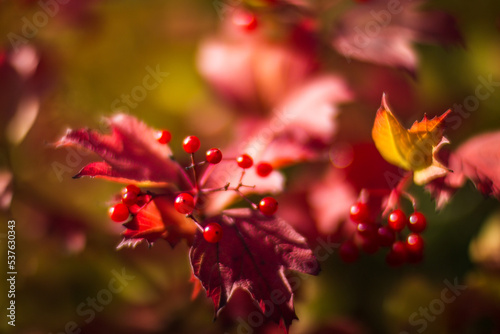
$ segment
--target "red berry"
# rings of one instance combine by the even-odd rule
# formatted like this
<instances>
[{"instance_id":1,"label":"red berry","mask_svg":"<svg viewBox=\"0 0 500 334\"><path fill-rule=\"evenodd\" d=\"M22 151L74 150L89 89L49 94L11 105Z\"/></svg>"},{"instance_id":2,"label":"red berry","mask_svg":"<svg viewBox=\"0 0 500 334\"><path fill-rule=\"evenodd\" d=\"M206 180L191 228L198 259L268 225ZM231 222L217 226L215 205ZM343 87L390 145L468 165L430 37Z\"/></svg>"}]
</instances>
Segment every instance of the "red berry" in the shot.
<instances>
[{"instance_id":1,"label":"red berry","mask_svg":"<svg viewBox=\"0 0 500 334\"><path fill-rule=\"evenodd\" d=\"M135 195L139 195L141 193L141 189L135 185L131 184L122 189L122 195L128 192L131 192L137 194Z\"/></svg>"},{"instance_id":2,"label":"red berry","mask_svg":"<svg viewBox=\"0 0 500 334\"><path fill-rule=\"evenodd\" d=\"M135 204L137 203L138 195L132 192L127 192L123 194L122 195L122 201L126 206L130 206Z\"/></svg>"},{"instance_id":3,"label":"red berry","mask_svg":"<svg viewBox=\"0 0 500 334\"><path fill-rule=\"evenodd\" d=\"M205 240L211 243L216 243L220 241L222 237L223 233L222 227L217 223L210 223L204 228L203 232L203 236Z\"/></svg>"},{"instance_id":4,"label":"red berry","mask_svg":"<svg viewBox=\"0 0 500 334\"><path fill-rule=\"evenodd\" d=\"M128 219L129 215L129 211L128 207L124 204L123 203L119 203L109 208L108 213L111 219L116 222L120 223L123 222Z\"/></svg>"},{"instance_id":5,"label":"red berry","mask_svg":"<svg viewBox=\"0 0 500 334\"><path fill-rule=\"evenodd\" d=\"M348 240L343 243L340 247L339 252L341 258L344 262L349 263L355 262L358 259L359 255L359 250L358 248L352 240Z\"/></svg>"},{"instance_id":6,"label":"red berry","mask_svg":"<svg viewBox=\"0 0 500 334\"><path fill-rule=\"evenodd\" d=\"M200 147L201 144L199 138L195 136L189 136L185 138L183 142L183 148L186 152L191 154L197 152Z\"/></svg>"},{"instance_id":7,"label":"red berry","mask_svg":"<svg viewBox=\"0 0 500 334\"><path fill-rule=\"evenodd\" d=\"M257 174L261 177L267 177L273 170L273 169L272 165L266 162L260 162L260 163L256 165L256 170Z\"/></svg>"},{"instance_id":8,"label":"red berry","mask_svg":"<svg viewBox=\"0 0 500 334\"><path fill-rule=\"evenodd\" d=\"M220 150L216 148L212 148L206 152L206 161L210 163L211 164L218 164L222 159L222 154Z\"/></svg>"},{"instance_id":9,"label":"red berry","mask_svg":"<svg viewBox=\"0 0 500 334\"><path fill-rule=\"evenodd\" d=\"M264 197L259 203L259 210L265 215L270 216L274 215L278 208L278 202L272 197Z\"/></svg>"},{"instance_id":10,"label":"red berry","mask_svg":"<svg viewBox=\"0 0 500 334\"><path fill-rule=\"evenodd\" d=\"M252 13L248 11L243 10L239 10L234 14L233 19L233 23L237 26L247 31L251 31L256 29L257 27L257 20L256 16Z\"/></svg>"},{"instance_id":11,"label":"red berry","mask_svg":"<svg viewBox=\"0 0 500 334\"><path fill-rule=\"evenodd\" d=\"M243 155L238 156L236 160L239 167L245 169L251 168L253 164L253 160L250 156L246 154L241 154Z\"/></svg>"},{"instance_id":12,"label":"red berry","mask_svg":"<svg viewBox=\"0 0 500 334\"><path fill-rule=\"evenodd\" d=\"M174 204L175 209L180 213L184 214L188 214L192 213L193 210L195 205L194 204L194 199L192 195L187 193L180 193L176 198Z\"/></svg>"},{"instance_id":13,"label":"red berry","mask_svg":"<svg viewBox=\"0 0 500 334\"><path fill-rule=\"evenodd\" d=\"M425 216L421 213L419 212L415 212L409 217L408 222L408 226L411 232L419 233L425 230L427 223Z\"/></svg>"},{"instance_id":14,"label":"red berry","mask_svg":"<svg viewBox=\"0 0 500 334\"><path fill-rule=\"evenodd\" d=\"M369 218L369 209L366 203L359 202L351 206L350 211L350 217L352 221L356 223L360 223L367 222Z\"/></svg>"},{"instance_id":15,"label":"red berry","mask_svg":"<svg viewBox=\"0 0 500 334\"><path fill-rule=\"evenodd\" d=\"M395 233L391 228L384 226L378 228L378 239L380 246L387 247L391 246L394 242L396 238Z\"/></svg>"},{"instance_id":16,"label":"red berry","mask_svg":"<svg viewBox=\"0 0 500 334\"><path fill-rule=\"evenodd\" d=\"M388 225L391 229L395 231L399 231L403 230L406 224L406 217L405 213L401 210L400 209L396 209L390 213L388 220Z\"/></svg>"},{"instance_id":17,"label":"red berry","mask_svg":"<svg viewBox=\"0 0 500 334\"><path fill-rule=\"evenodd\" d=\"M399 266L406 262L407 258L407 252L406 247L404 242L400 241L396 241L392 246L390 251L387 255L386 258L386 262L391 266L395 266L393 267Z\"/></svg>"},{"instance_id":18,"label":"red berry","mask_svg":"<svg viewBox=\"0 0 500 334\"><path fill-rule=\"evenodd\" d=\"M415 253L417 254L422 252L423 251L424 243L423 239L421 235L414 233L412 233L408 235L406 242L406 249L411 253Z\"/></svg>"},{"instance_id":19,"label":"red berry","mask_svg":"<svg viewBox=\"0 0 500 334\"><path fill-rule=\"evenodd\" d=\"M375 238L377 234L377 226L373 224L369 223L359 223L357 226L357 230L358 234L362 235L362 236L371 238Z\"/></svg>"},{"instance_id":20,"label":"red berry","mask_svg":"<svg viewBox=\"0 0 500 334\"><path fill-rule=\"evenodd\" d=\"M172 136L170 132L167 130L160 130L162 131L157 131L155 135L156 140L161 144L168 144L171 140Z\"/></svg>"}]
</instances>

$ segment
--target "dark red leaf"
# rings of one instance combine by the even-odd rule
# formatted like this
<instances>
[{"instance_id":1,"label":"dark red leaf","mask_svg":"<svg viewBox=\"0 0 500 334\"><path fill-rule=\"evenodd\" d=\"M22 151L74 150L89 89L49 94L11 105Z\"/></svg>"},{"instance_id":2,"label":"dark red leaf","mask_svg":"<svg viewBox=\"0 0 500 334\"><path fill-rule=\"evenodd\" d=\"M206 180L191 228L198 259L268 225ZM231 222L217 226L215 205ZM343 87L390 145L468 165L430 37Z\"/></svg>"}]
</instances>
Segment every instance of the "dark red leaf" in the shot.
<instances>
[{"instance_id":1,"label":"dark red leaf","mask_svg":"<svg viewBox=\"0 0 500 334\"><path fill-rule=\"evenodd\" d=\"M173 182L178 183L182 180L189 180L181 166L171 158L171 149L166 145L158 143L155 137L155 131L132 116L122 114L118 114L106 120L111 129L111 134L101 134L89 129L70 130L56 144L57 146L78 145L97 153L105 161L92 163L84 167L74 178L85 176L109 178L119 182L130 183L131 181L165 183Z\"/></svg>"},{"instance_id":2,"label":"dark red leaf","mask_svg":"<svg viewBox=\"0 0 500 334\"><path fill-rule=\"evenodd\" d=\"M320 270L319 265L304 239L285 222L274 217L266 217L259 213L248 209L238 209L228 211L221 215L206 220L203 225L214 222L220 224L223 232L221 240L217 243L208 243L200 232L196 235L190 254L194 275L199 278L209 297L213 300L217 314L231 296L236 289L240 288L249 292L255 302L259 304L261 309L265 316L280 324L286 332L292 321L297 318L293 306L293 296L294 292L286 276L286 270L293 270L313 275L318 274Z\"/></svg>"}]
</instances>

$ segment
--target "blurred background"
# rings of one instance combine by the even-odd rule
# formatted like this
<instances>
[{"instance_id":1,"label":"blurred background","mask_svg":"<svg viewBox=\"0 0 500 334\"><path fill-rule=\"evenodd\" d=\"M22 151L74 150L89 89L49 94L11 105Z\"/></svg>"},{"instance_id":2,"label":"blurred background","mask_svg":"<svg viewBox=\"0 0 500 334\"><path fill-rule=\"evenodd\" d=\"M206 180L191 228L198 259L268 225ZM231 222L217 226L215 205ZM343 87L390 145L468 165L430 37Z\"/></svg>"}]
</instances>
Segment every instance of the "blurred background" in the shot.
<instances>
[{"instance_id":1,"label":"blurred background","mask_svg":"<svg viewBox=\"0 0 500 334\"><path fill-rule=\"evenodd\" d=\"M416 4L401 0L392 12L390 2L341 0L323 1L237 0L195 1L72 0L0 1L0 164L1 250L6 255L6 222L16 220L16 333L139 333L280 333L279 327L271 323L250 329L241 324L254 309L244 294L235 296L213 323L213 307L202 291L193 301L188 247L184 242L172 249L166 242L158 242L149 250L145 244L133 249L116 250L123 227L108 220L107 207L122 185L95 179L70 179L86 164L97 159L95 155L76 149L52 147L68 128L91 127L105 131L101 118L123 110L155 128L171 130L173 153L181 153L181 139L192 133L202 138L202 149L231 146L251 121L268 119L276 108L300 95L302 87L314 87L316 78L333 77L341 83L335 93L308 95L310 99L324 99L335 107L334 131L322 137L322 145L335 148L371 142L371 128L384 91L401 122L407 127L426 113L433 116L455 107L465 111L447 134L454 148L475 134L500 128L500 96L496 82L500 82L500 5L499 1L463 2L440 0ZM335 251L321 263L323 271L318 277L304 277L294 303L300 320L293 323L290 333L500 333L500 207L496 199L483 196L467 183L440 212L423 188L411 187L430 223L424 233L426 248L423 263L393 269L384 262L385 252L362 256L353 264L344 264ZM314 160L283 168L291 195L283 195L281 212L313 244L337 234L340 218L323 217L312 202L315 189L335 166ZM352 204L356 187L336 195L327 205L335 207L337 197ZM124 288L109 294L109 283L119 275ZM477 87L491 81L488 97L479 97ZM304 114L314 119L317 113L304 102ZM447 288L456 299L443 303L443 290ZM2 314L1 331L13 331ZM4 269L0 276L3 287L6 283ZM370 170L370 160L360 167Z\"/></svg>"}]
</instances>

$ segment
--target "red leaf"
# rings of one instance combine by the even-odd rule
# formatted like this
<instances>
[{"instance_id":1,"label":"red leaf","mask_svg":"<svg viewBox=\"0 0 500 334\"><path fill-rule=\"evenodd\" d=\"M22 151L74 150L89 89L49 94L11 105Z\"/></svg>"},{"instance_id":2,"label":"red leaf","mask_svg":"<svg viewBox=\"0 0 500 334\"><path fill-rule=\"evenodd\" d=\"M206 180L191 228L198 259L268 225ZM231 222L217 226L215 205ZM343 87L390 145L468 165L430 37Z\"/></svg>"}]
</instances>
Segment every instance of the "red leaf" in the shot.
<instances>
[{"instance_id":1,"label":"red leaf","mask_svg":"<svg viewBox=\"0 0 500 334\"><path fill-rule=\"evenodd\" d=\"M450 156L449 165L454 172L449 174L445 180L447 185L456 188L462 187L467 178L473 181L478 189L485 195L493 195L500 198L500 151L499 147L500 139L500 132L493 132L476 136L464 143Z\"/></svg>"},{"instance_id":2,"label":"red leaf","mask_svg":"<svg viewBox=\"0 0 500 334\"><path fill-rule=\"evenodd\" d=\"M213 300L217 314L231 296L236 289L240 288L249 292L253 300L258 303L265 316L280 324L286 332L293 319L297 319L293 305L293 291L284 271L293 270L313 275L317 275L320 271L318 263L302 236L296 232L285 222L274 217L266 217L257 212L246 209L238 209L228 211L221 215L206 220L204 224L215 222L221 225L223 233L222 238L218 243L208 243L200 232L196 235L190 254L194 275L199 278L209 297Z\"/></svg>"},{"instance_id":3,"label":"red leaf","mask_svg":"<svg viewBox=\"0 0 500 334\"><path fill-rule=\"evenodd\" d=\"M463 44L461 35L457 28L453 17L445 13L437 11L421 11L417 8L425 1L395 5L391 0L374 0L362 6L357 6L352 10L343 15L342 19L337 24L333 38L333 47L349 60L353 58L377 64L407 69L410 73L414 73L418 62L417 57L411 43L418 42L447 44L458 43Z\"/></svg>"},{"instance_id":4,"label":"red leaf","mask_svg":"<svg viewBox=\"0 0 500 334\"><path fill-rule=\"evenodd\" d=\"M173 204L175 195L167 196L157 197L150 201L140 208L131 208L132 212L136 212L132 220L123 224L127 229L122 233L124 237L123 241L116 247L119 249L123 247L134 247L143 240L152 243L161 238L167 241L173 247L185 237L189 245L192 242L196 227L193 222L176 211Z\"/></svg>"},{"instance_id":5,"label":"red leaf","mask_svg":"<svg viewBox=\"0 0 500 334\"><path fill-rule=\"evenodd\" d=\"M90 129L70 130L56 144L57 146L78 145L97 153L105 161L92 163L84 167L74 178L85 176L105 178L120 182L128 183L132 181L143 182L155 182L159 183L180 182L181 179L188 180L185 176L185 172L177 162L173 161L170 157L172 153L168 146L157 142L155 138L155 131L133 117L125 114L118 114L106 120L111 128L111 134L102 135Z\"/></svg>"}]
</instances>

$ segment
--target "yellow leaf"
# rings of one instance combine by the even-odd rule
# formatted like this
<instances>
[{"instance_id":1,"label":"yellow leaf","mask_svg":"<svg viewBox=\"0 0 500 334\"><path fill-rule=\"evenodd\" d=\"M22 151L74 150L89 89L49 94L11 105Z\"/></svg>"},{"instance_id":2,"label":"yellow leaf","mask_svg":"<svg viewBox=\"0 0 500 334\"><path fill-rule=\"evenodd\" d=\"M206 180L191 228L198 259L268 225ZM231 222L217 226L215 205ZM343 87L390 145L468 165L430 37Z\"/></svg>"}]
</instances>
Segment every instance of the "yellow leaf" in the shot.
<instances>
[{"instance_id":1,"label":"yellow leaf","mask_svg":"<svg viewBox=\"0 0 500 334\"><path fill-rule=\"evenodd\" d=\"M377 112L372 132L372 137L377 148L385 160L393 164L406 170L413 171L415 183L420 185L428 182L435 178L445 175L449 170L438 161L435 156L441 145L448 143L448 141L443 135L443 122L445 118L451 111L450 109L442 115L429 120L426 116L419 122L416 121L409 130L403 127L393 114L388 106L385 93L382 98L381 106Z\"/></svg>"}]
</instances>

